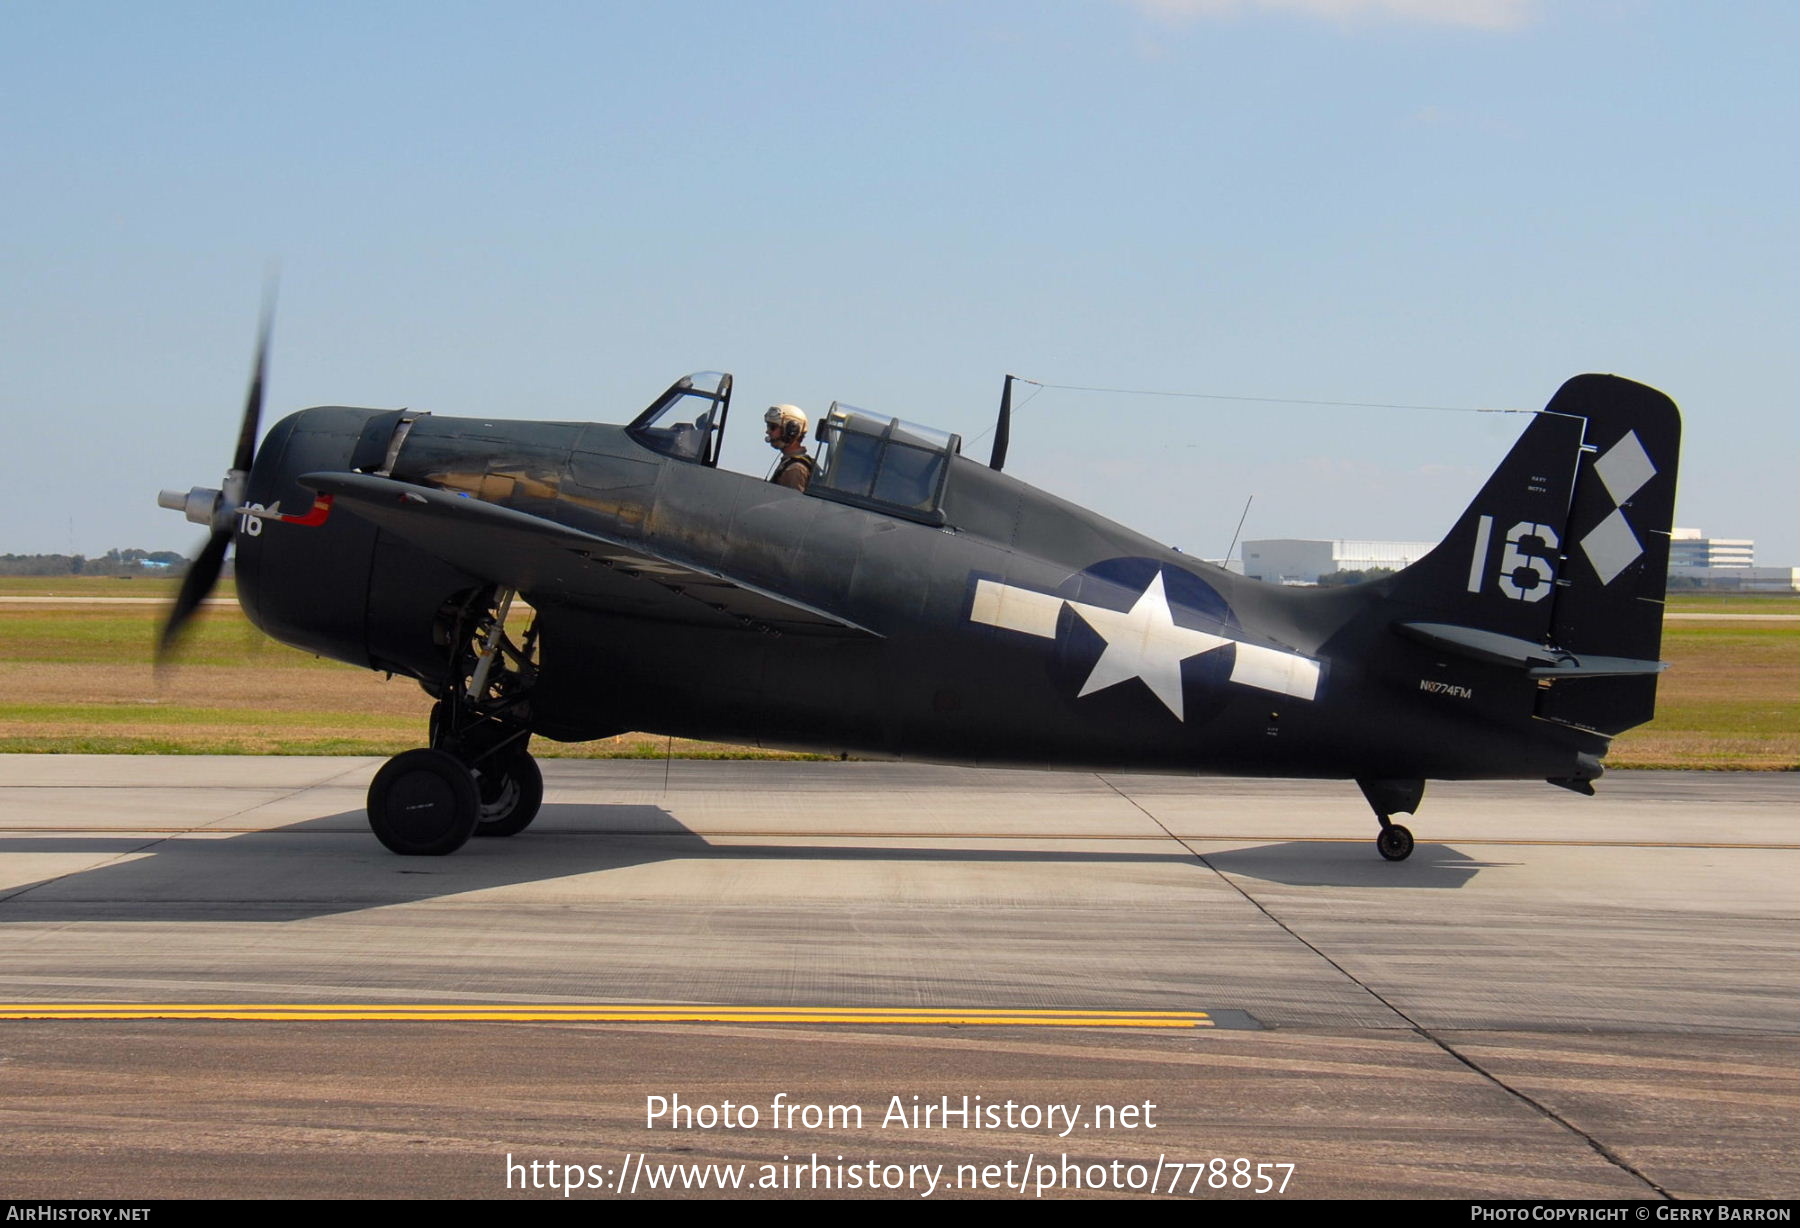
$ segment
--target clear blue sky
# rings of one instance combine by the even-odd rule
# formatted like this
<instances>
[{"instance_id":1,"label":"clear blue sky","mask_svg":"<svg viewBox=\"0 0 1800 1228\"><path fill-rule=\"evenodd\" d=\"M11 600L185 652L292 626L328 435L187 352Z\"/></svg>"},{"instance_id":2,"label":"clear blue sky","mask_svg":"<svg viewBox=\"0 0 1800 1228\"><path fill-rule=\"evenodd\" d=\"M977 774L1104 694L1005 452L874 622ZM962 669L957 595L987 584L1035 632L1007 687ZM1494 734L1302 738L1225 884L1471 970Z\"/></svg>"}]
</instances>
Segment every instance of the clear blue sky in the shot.
<instances>
[{"instance_id":1,"label":"clear blue sky","mask_svg":"<svg viewBox=\"0 0 1800 1228\"><path fill-rule=\"evenodd\" d=\"M1800 565L1800 7L1787 0L1706 5L1646 0L866 0L860 3L8 3L0 10L0 401L9 443L0 466L0 553L194 547L201 531L153 505L159 486L216 485L233 443L265 262L283 269L268 418L314 403L410 406L447 414L621 421L686 370L732 369L739 379L733 467L767 469L749 419L775 399L817 410L836 399L976 436L989 427L1004 371L1067 384L1449 406L1539 407L1569 374L1611 370L1663 388L1684 407L1687 434L1679 523L1759 542L1759 563ZM1198 554L1222 553L1246 497L1256 495L1247 536L1432 538L1442 532L1522 425L1521 417L1396 410L1346 410L1044 391L1017 418L1010 471Z\"/></svg>"}]
</instances>

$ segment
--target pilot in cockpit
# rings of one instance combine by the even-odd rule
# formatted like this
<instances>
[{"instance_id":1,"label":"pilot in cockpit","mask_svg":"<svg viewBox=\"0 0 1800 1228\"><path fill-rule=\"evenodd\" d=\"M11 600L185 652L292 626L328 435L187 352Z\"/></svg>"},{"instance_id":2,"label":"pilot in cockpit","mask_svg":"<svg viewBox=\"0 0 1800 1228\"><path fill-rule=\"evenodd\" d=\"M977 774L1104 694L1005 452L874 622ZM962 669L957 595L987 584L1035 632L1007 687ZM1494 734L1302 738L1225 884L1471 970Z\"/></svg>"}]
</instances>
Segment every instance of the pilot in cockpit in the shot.
<instances>
[{"instance_id":1,"label":"pilot in cockpit","mask_svg":"<svg viewBox=\"0 0 1800 1228\"><path fill-rule=\"evenodd\" d=\"M782 454L770 476L770 481L798 491L805 491L815 467L815 460L803 450L809 421L802 409L790 404L777 404L769 407L764 416L768 444Z\"/></svg>"}]
</instances>

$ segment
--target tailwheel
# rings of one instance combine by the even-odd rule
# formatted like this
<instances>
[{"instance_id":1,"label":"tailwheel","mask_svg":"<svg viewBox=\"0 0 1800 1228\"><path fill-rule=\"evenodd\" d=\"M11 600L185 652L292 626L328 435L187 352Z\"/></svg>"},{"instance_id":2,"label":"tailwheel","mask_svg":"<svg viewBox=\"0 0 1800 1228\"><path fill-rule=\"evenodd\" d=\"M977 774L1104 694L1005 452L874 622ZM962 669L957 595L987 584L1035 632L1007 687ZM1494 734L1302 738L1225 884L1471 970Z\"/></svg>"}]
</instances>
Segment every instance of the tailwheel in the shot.
<instances>
[{"instance_id":1,"label":"tailwheel","mask_svg":"<svg viewBox=\"0 0 1800 1228\"><path fill-rule=\"evenodd\" d=\"M1376 842L1378 850L1383 858L1390 861L1403 861L1411 855L1414 847L1414 837L1408 828L1400 824L1386 823L1378 834Z\"/></svg>"},{"instance_id":2,"label":"tailwheel","mask_svg":"<svg viewBox=\"0 0 1800 1228\"><path fill-rule=\"evenodd\" d=\"M1411 855L1414 847L1414 837L1406 827L1391 822L1390 816L1397 813L1415 814L1422 798L1426 782L1421 779L1373 778L1359 777L1356 782L1375 813L1381 829L1376 840L1377 848L1381 856L1388 861L1404 861Z\"/></svg>"},{"instance_id":3,"label":"tailwheel","mask_svg":"<svg viewBox=\"0 0 1800 1228\"><path fill-rule=\"evenodd\" d=\"M368 791L367 810L371 829L383 845L397 854L413 856L447 855L461 847L474 832L481 813L481 801L474 776L462 762L442 750L420 748L393 757L378 771Z\"/></svg>"},{"instance_id":4,"label":"tailwheel","mask_svg":"<svg viewBox=\"0 0 1800 1228\"><path fill-rule=\"evenodd\" d=\"M509 750L494 753L476 765L475 773L480 802L480 815L473 834L479 837L508 837L523 831L535 818L541 805L543 789L542 774L533 756L522 749Z\"/></svg>"}]
</instances>

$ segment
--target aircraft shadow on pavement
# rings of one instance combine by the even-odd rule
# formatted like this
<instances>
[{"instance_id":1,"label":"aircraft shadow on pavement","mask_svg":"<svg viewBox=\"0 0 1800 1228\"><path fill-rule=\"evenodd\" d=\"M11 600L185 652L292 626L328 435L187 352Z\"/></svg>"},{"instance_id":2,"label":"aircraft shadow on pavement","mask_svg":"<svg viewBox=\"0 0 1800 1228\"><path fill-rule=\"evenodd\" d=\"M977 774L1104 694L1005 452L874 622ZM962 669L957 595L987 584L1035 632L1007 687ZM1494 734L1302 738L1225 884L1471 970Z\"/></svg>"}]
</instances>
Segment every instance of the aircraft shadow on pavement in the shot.
<instances>
[{"instance_id":1,"label":"aircraft shadow on pavement","mask_svg":"<svg viewBox=\"0 0 1800 1228\"><path fill-rule=\"evenodd\" d=\"M1205 863L1222 873L1292 886L1398 888L1461 888L1482 870L1516 864L1477 860L1449 846L1420 842L1405 862L1383 861L1368 848L1334 843L1290 841L1203 854Z\"/></svg>"},{"instance_id":2,"label":"aircraft shadow on pavement","mask_svg":"<svg viewBox=\"0 0 1800 1228\"><path fill-rule=\"evenodd\" d=\"M0 924L59 922L205 922L290 921L435 899L674 860L869 862L984 862L1090 865L1194 863L1194 855L1173 844L1141 851L857 844L858 836L841 837L846 843L734 844L732 834L698 835L660 806L550 803L530 831L512 839L475 839L448 857L398 857L380 846L368 831L361 811L345 812L272 829L226 836L78 835L9 836L0 840L0 857L39 854L70 856L105 854L125 858L85 869L58 867L42 879L0 888ZM1396 866L1338 842L1288 842L1205 854L1204 864L1228 874L1297 886L1460 887L1487 865L1444 847L1421 844L1410 861Z\"/></svg>"}]
</instances>

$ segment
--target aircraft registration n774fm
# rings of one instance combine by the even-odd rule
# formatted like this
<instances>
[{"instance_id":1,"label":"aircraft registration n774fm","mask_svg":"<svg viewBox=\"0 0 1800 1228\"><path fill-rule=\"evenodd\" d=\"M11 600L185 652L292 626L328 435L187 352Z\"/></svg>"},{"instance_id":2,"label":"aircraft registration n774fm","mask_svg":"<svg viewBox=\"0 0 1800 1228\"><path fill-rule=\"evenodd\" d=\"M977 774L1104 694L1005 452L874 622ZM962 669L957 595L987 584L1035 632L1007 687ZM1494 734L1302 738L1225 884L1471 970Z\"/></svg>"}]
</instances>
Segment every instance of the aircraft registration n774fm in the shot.
<instances>
[{"instance_id":1,"label":"aircraft registration n774fm","mask_svg":"<svg viewBox=\"0 0 1800 1228\"><path fill-rule=\"evenodd\" d=\"M529 740L586 741L633 730L767 746L945 762L1355 780L1377 815L1381 855L1402 861L1414 840L1391 816L1416 811L1427 779L1538 779L1591 795L1612 736L1652 718L1680 432L1677 408L1662 393L1614 376L1578 375L1554 394L1434 551L1394 576L1344 588L1304 589L1259 582L1198 561L1003 472L1003 441L987 464L962 456L959 437L835 403L818 423L819 465L804 492L717 467L733 380L715 372L679 379L628 424L464 420L402 410L319 406L282 419L259 444L266 326L232 467L221 488L162 493L160 501L212 529L163 630L167 654L235 545L239 602L262 631L308 652L417 679L435 699L425 746L393 757L373 779L367 806L373 833L397 854L448 854L474 835L511 836L530 824L543 795Z\"/></svg>"}]
</instances>

